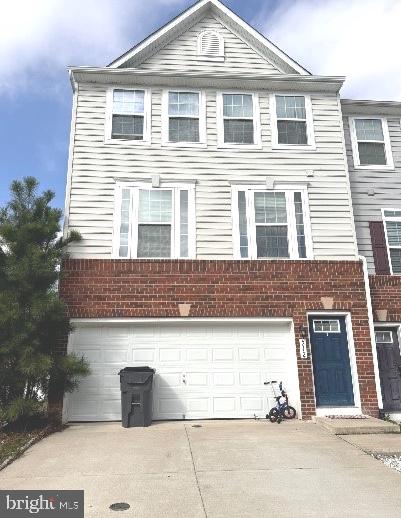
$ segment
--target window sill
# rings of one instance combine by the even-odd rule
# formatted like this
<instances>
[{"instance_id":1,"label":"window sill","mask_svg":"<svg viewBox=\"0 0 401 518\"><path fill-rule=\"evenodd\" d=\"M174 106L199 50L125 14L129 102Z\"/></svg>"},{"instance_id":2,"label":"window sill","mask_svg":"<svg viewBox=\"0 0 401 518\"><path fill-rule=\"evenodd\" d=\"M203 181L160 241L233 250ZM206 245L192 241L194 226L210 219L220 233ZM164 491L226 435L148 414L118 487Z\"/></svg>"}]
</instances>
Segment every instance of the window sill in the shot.
<instances>
[{"instance_id":1,"label":"window sill","mask_svg":"<svg viewBox=\"0 0 401 518\"><path fill-rule=\"evenodd\" d=\"M395 171L395 170L394 166L390 165L385 165L387 166L381 165L354 165L354 169L361 170L366 170L385 171Z\"/></svg>"},{"instance_id":2,"label":"window sill","mask_svg":"<svg viewBox=\"0 0 401 518\"><path fill-rule=\"evenodd\" d=\"M222 144L218 144L217 149L227 149L239 151L244 150L261 150L263 147L261 143L253 144L230 144L220 143Z\"/></svg>"},{"instance_id":3,"label":"window sill","mask_svg":"<svg viewBox=\"0 0 401 518\"><path fill-rule=\"evenodd\" d=\"M316 145L301 145L281 144L274 144L273 143L272 148L273 151L278 150L284 150L288 151L288 150L296 152L297 151L316 151Z\"/></svg>"},{"instance_id":4,"label":"window sill","mask_svg":"<svg viewBox=\"0 0 401 518\"><path fill-rule=\"evenodd\" d=\"M150 146L151 144L151 140L144 140L126 139L106 138L105 140L104 138L104 143L108 145L128 145L138 146L136 145L143 146Z\"/></svg>"},{"instance_id":5,"label":"window sill","mask_svg":"<svg viewBox=\"0 0 401 518\"><path fill-rule=\"evenodd\" d=\"M181 148L185 149L190 148L198 149L201 148L206 149L207 147L207 143L205 142L171 142L165 141L161 143L162 147L171 148L176 148L174 149Z\"/></svg>"}]
</instances>

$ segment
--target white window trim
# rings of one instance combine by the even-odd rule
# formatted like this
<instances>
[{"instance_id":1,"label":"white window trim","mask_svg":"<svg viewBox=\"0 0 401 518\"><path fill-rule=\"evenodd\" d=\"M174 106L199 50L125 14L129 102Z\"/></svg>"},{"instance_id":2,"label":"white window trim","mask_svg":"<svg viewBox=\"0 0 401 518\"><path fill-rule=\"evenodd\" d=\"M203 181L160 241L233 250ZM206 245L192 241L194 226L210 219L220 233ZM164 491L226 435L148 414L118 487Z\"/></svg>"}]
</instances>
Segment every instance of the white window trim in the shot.
<instances>
[{"instance_id":1,"label":"white window trim","mask_svg":"<svg viewBox=\"0 0 401 518\"><path fill-rule=\"evenodd\" d=\"M216 92L216 110L217 136L218 148L226 148L239 150L248 149L262 149L261 134L260 112L259 101L259 97L258 93L246 91L235 91L224 90ZM224 143L224 129L223 106L223 94L233 95L240 94L252 96L253 106L253 118L254 140L253 144Z\"/></svg>"},{"instance_id":2,"label":"white window trim","mask_svg":"<svg viewBox=\"0 0 401 518\"><path fill-rule=\"evenodd\" d=\"M127 88L123 87L114 87L107 89L106 94L105 132L105 136L104 139L106 144L115 144L119 145L123 144L128 146L133 145L151 145L151 90L143 87L142 85L137 87L131 87ZM144 91L144 119L143 140L112 138L112 127L113 105L113 94L114 90L121 90L132 91L139 90Z\"/></svg>"},{"instance_id":3,"label":"white window trim","mask_svg":"<svg viewBox=\"0 0 401 518\"><path fill-rule=\"evenodd\" d=\"M394 166L389 133L387 119L385 118L370 116L361 116L359 117L349 117L349 124L352 148L353 160L355 169L378 170L394 170ZM358 142L356 134L355 120L365 120L368 119L381 120L384 141L384 145L387 164L385 165L360 165ZM374 142L382 142L380 141L371 141Z\"/></svg>"},{"instance_id":4,"label":"white window trim","mask_svg":"<svg viewBox=\"0 0 401 518\"><path fill-rule=\"evenodd\" d=\"M340 324L338 319L328 318L326 319L319 319L321 320L315 319L313 321L313 327L314 333L320 334L340 334L341 332ZM339 325L338 326L336 330L320 330L316 330L316 322L330 322L330 328L331 326L331 322L335 322Z\"/></svg>"},{"instance_id":5,"label":"white window trim","mask_svg":"<svg viewBox=\"0 0 401 518\"><path fill-rule=\"evenodd\" d=\"M382 208L382 218L385 236L388 261L389 266L391 275L401 275L401 273L394 273L391 258L390 252L390 248L399 249L401 249L401 246L392 246L390 247L388 237L387 227L386 222L389 221L397 222L401 222L401 217L397 217L385 216L385 211L396 211L400 212L401 210L400 208Z\"/></svg>"},{"instance_id":6,"label":"white window trim","mask_svg":"<svg viewBox=\"0 0 401 518\"><path fill-rule=\"evenodd\" d=\"M309 151L317 149L315 141L313 115L312 104L310 95L296 92L275 92L274 94L270 94L269 99L271 134L272 150L292 150L296 151L303 150ZM279 144L278 141L277 119L276 102L276 96L291 96L304 97L305 101L306 123L307 141L307 145L287 144ZM302 119L285 119L288 120L304 120Z\"/></svg>"},{"instance_id":7,"label":"white window trim","mask_svg":"<svg viewBox=\"0 0 401 518\"><path fill-rule=\"evenodd\" d=\"M309 260L313 259L313 247L308 196L307 188L305 185L285 184L275 184L274 189L268 189L263 187L263 185L232 185L232 221L233 259L238 260ZM253 196L248 195L251 192L286 192L286 198L288 221L289 253L290 257L286 258L257 258L256 233L256 229ZM306 258L299 258L296 229L295 214L293 198L294 192L301 192L304 218L304 226L306 253ZM239 218L238 205L238 191L246 191L246 215L248 235L248 258L241 257L240 248Z\"/></svg>"},{"instance_id":8,"label":"white window trim","mask_svg":"<svg viewBox=\"0 0 401 518\"><path fill-rule=\"evenodd\" d=\"M205 92L197 89L178 88L174 89L171 88L163 90L162 97L162 145L164 146L177 148L200 148L207 148L206 122L206 97ZM168 110L169 92L178 92L195 93L199 94L199 142L169 142L169 117Z\"/></svg>"},{"instance_id":9,"label":"white window trim","mask_svg":"<svg viewBox=\"0 0 401 518\"><path fill-rule=\"evenodd\" d=\"M224 55L224 39L218 31L206 29L201 32L198 36L197 41L197 55L198 59L206 61L218 61L223 62L225 58ZM211 54L202 53L201 48L201 41L205 33L213 33L218 37L219 41L219 53L215 55Z\"/></svg>"},{"instance_id":10,"label":"white window trim","mask_svg":"<svg viewBox=\"0 0 401 518\"><path fill-rule=\"evenodd\" d=\"M188 190L188 257L182 257L182 259L196 259L196 218L195 195L195 185L191 184L172 182L163 182L162 186L158 188L152 187L151 182L117 182L115 186L114 222L113 235L113 247L112 258L124 260L131 259L145 260L156 259L162 260L166 259L180 259L180 220L179 203L175 203L179 196L180 190ZM139 192L140 189L155 190L159 189L163 190L168 189L172 190L173 205L172 242L171 250L173 252L170 258L137 258ZM119 257L120 237L122 189L133 189L133 194L131 198L129 229L128 257Z\"/></svg>"}]
</instances>

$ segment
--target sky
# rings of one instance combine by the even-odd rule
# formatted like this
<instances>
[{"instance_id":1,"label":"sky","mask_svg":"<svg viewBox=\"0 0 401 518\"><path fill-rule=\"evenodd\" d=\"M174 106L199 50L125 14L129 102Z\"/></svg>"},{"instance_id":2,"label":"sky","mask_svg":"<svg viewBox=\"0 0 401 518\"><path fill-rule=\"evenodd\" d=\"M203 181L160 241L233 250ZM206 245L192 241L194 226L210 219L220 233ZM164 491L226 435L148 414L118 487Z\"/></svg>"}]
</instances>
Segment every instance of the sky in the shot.
<instances>
[{"instance_id":1,"label":"sky","mask_svg":"<svg viewBox=\"0 0 401 518\"><path fill-rule=\"evenodd\" d=\"M15 0L2 3L2 14L0 18L0 207L8 200L8 187L12 180L32 175L39 179L41 189L52 189L57 193L53 204L61 209L64 205L72 95L66 67L70 65L104 66L192 4L192 0L68 0ZM399 53L401 46L399 39L401 12L401 0L225 0L225 4L315 75L345 75L347 79L342 91L342 97L401 101L401 69Z\"/></svg>"}]
</instances>

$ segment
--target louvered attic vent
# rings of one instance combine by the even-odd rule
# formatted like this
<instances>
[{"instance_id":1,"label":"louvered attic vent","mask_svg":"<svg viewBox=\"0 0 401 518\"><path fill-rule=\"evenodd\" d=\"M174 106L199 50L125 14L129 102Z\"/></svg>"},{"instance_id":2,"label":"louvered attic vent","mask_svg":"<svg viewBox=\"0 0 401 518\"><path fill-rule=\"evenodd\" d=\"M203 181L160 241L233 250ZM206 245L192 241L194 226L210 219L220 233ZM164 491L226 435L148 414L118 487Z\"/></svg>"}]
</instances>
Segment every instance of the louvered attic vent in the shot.
<instances>
[{"instance_id":1,"label":"louvered attic vent","mask_svg":"<svg viewBox=\"0 0 401 518\"><path fill-rule=\"evenodd\" d=\"M214 31L203 31L198 37L198 55L204 57L208 59L219 59L219 60L224 58L224 41L220 34Z\"/></svg>"}]
</instances>

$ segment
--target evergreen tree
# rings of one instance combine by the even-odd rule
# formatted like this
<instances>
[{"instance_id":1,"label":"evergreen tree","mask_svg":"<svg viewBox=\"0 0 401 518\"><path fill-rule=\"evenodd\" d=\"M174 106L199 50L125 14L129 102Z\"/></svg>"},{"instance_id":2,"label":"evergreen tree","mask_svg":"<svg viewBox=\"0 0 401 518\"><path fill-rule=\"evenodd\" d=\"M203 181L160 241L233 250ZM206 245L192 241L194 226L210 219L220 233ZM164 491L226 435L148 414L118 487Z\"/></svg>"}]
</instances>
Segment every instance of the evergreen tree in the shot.
<instances>
[{"instance_id":1,"label":"evergreen tree","mask_svg":"<svg viewBox=\"0 0 401 518\"><path fill-rule=\"evenodd\" d=\"M69 242L81 240L79 234L73 231L65 240L60 235L61 211L50 206L55 194L50 190L37 195L38 183L34 177L27 177L11 184L11 199L5 207L0 209L0 421L13 422L26 419L45 410L50 382L53 389L61 392L73 390L80 376L86 375L89 371L87 362L73 355L63 355L57 352L57 345L71 330L64 306L58 295L57 288L61 262Z\"/></svg>"}]
</instances>

